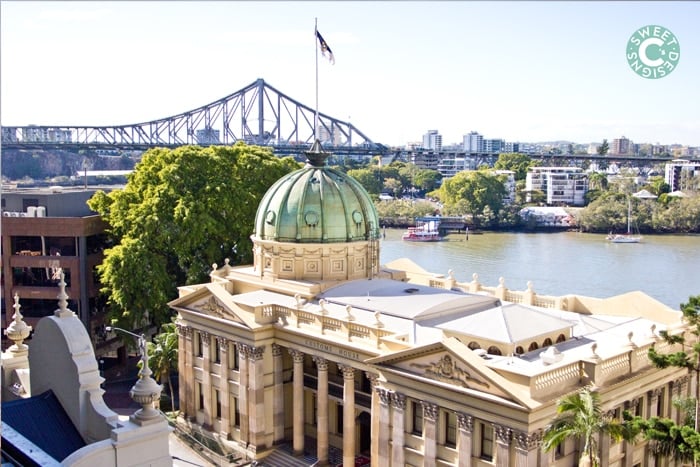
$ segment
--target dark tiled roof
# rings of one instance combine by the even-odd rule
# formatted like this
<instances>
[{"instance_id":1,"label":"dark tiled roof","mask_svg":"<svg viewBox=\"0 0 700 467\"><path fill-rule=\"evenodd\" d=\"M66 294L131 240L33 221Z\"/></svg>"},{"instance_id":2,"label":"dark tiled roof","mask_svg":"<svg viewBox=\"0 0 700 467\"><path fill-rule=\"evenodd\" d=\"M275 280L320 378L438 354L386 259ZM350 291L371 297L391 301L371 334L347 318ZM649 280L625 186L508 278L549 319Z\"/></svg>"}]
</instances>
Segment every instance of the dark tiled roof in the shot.
<instances>
[{"instance_id":1,"label":"dark tiled roof","mask_svg":"<svg viewBox=\"0 0 700 467\"><path fill-rule=\"evenodd\" d=\"M29 398L2 402L2 421L7 424L55 459L61 461L74 452L86 445L79 432L75 427L53 392L49 390L40 395Z\"/></svg>"}]
</instances>

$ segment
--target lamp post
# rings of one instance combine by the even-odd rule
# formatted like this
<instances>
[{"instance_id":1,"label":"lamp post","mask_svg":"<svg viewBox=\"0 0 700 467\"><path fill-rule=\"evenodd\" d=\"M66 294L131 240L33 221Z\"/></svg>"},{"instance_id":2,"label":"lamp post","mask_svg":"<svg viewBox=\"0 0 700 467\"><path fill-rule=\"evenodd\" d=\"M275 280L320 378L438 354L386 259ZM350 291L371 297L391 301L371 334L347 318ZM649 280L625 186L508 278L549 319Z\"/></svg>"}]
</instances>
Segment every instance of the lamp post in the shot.
<instances>
[{"instance_id":1,"label":"lamp post","mask_svg":"<svg viewBox=\"0 0 700 467\"><path fill-rule=\"evenodd\" d=\"M154 403L159 400L162 390L162 385L160 385L151 377L152 373L148 365L148 356L146 343L146 339L144 334L139 335L130 331L116 327L109 326L105 327L106 332L118 331L129 335L137 339L142 366L139 372L139 378L129 392L130 397L143 407L130 417L136 423L143 424L146 422L160 420L161 416L159 410L154 408Z\"/></svg>"}]
</instances>

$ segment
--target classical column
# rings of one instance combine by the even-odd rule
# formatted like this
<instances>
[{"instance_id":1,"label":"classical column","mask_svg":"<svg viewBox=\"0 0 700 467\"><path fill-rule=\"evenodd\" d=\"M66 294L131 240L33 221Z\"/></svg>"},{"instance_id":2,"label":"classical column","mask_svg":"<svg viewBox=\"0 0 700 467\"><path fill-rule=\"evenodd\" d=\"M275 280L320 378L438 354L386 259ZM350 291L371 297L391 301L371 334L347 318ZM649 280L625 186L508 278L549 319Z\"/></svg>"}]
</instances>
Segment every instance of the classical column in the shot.
<instances>
[{"instance_id":1,"label":"classical column","mask_svg":"<svg viewBox=\"0 0 700 467\"><path fill-rule=\"evenodd\" d=\"M192 356L191 352L192 348L192 331L190 327L177 324L178 338L178 347L180 349L180 358L178 358L178 372L179 384L178 390L179 408L185 417L192 416L193 412L190 411L189 403L188 399L195 399L192 397L187 397L188 394L193 394L192 389L192 383L191 379L193 374L192 365Z\"/></svg>"},{"instance_id":2,"label":"classical column","mask_svg":"<svg viewBox=\"0 0 700 467\"><path fill-rule=\"evenodd\" d=\"M324 357L314 356L312 358L317 367L317 395L316 399L317 407L317 451L318 465L323 466L328 465L329 441L329 428L328 373L328 362Z\"/></svg>"},{"instance_id":3,"label":"classical column","mask_svg":"<svg viewBox=\"0 0 700 467\"><path fill-rule=\"evenodd\" d=\"M402 394L393 392L391 396L393 409L392 452L392 466L403 467L405 463L404 458L404 433L406 401L406 397Z\"/></svg>"},{"instance_id":4,"label":"classical column","mask_svg":"<svg viewBox=\"0 0 700 467\"><path fill-rule=\"evenodd\" d=\"M284 440L284 430L285 426L284 411L284 392L283 367L282 348L277 344L272 343L273 369L273 444L278 444Z\"/></svg>"},{"instance_id":5,"label":"classical column","mask_svg":"<svg viewBox=\"0 0 700 467\"><path fill-rule=\"evenodd\" d=\"M248 381L249 377L248 366L248 346L241 343L237 343L239 356L239 389L238 393L239 401L240 427L240 433L239 444L246 447L250 439L249 430L249 420L248 416L249 412L248 407Z\"/></svg>"},{"instance_id":6,"label":"classical column","mask_svg":"<svg viewBox=\"0 0 700 467\"><path fill-rule=\"evenodd\" d=\"M378 434L372 433L372 467L383 467L391 464L391 459L389 449L389 445L390 439L389 435L391 394L390 391L380 387L376 387L374 391L379 400L379 408L378 412L372 411L373 419L378 417ZM376 447L376 455L375 452L375 445Z\"/></svg>"},{"instance_id":7,"label":"classical column","mask_svg":"<svg viewBox=\"0 0 700 467\"><path fill-rule=\"evenodd\" d=\"M303 371L304 353L294 349L288 349L293 359L293 451L294 455L299 456L303 455L304 451L304 390Z\"/></svg>"},{"instance_id":8,"label":"classical column","mask_svg":"<svg viewBox=\"0 0 700 467\"><path fill-rule=\"evenodd\" d=\"M458 467L471 467L472 449L473 421L472 416L461 413L456 413L458 425L458 438L457 442L458 460Z\"/></svg>"},{"instance_id":9,"label":"classical column","mask_svg":"<svg viewBox=\"0 0 700 467\"><path fill-rule=\"evenodd\" d=\"M672 401L679 397L681 389L681 383L679 378L671 383L670 387L671 387L669 400ZM670 419L679 424L680 415L679 411L675 404L670 403Z\"/></svg>"},{"instance_id":10,"label":"classical column","mask_svg":"<svg viewBox=\"0 0 700 467\"><path fill-rule=\"evenodd\" d=\"M512 432L510 428L497 424L493 424L496 444L495 461L495 465L498 467L509 467L510 463L509 455L511 438L512 438Z\"/></svg>"},{"instance_id":11,"label":"classical column","mask_svg":"<svg viewBox=\"0 0 700 467\"><path fill-rule=\"evenodd\" d=\"M621 462L622 467L633 467L633 462L634 444L628 441L622 440L624 457ZM635 398L634 400L625 402L625 409L629 411L634 417L635 413L640 409L638 407L640 402L639 398Z\"/></svg>"},{"instance_id":12,"label":"classical column","mask_svg":"<svg viewBox=\"0 0 700 467\"><path fill-rule=\"evenodd\" d=\"M250 429L250 443L248 447L254 451L266 448L265 435L264 378L264 346L249 348L249 376L248 381L249 385Z\"/></svg>"},{"instance_id":13,"label":"classical column","mask_svg":"<svg viewBox=\"0 0 700 467\"><path fill-rule=\"evenodd\" d=\"M210 351L210 334L205 331L199 331L202 345L202 382L204 422L203 424L206 429L211 429L213 423L212 402L211 366Z\"/></svg>"},{"instance_id":14,"label":"classical column","mask_svg":"<svg viewBox=\"0 0 700 467\"><path fill-rule=\"evenodd\" d=\"M437 405L426 401L421 401L423 412L423 420L424 456L423 467L436 467L436 439L437 431L436 427L439 411Z\"/></svg>"},{"instance_id":15,"label":"classical column","mask_svg":"<svg viewBox=\"0 0 700 467\"><path fill-rule=\"evenodd\" d=\"M542 434L541 432L532 433L530 434L522 432L515 432L513 436L515 443L515 467L536 467L538 464L538 457L540 442Z\"/></svg>"},{"instance_id":16,"label":"classical column","mask_svg":"<svg viewBox=\"0 0 700 467\"><path fill-rule=\"evenodd\" d=\"M375 388L378 383L378 375L370 372L365 372L365 375L368 379L370 383L371 399L371 405L370 454L370 458L374 459L378 458L378 448L380 432L379 421L379 395Z\"/></svg>"},{"instance_id":17,"label":"classical column","mask_svg":"<svg viewBox=\"0 0 700 467\"><path fill-rule=\"evenodd\" d=\"M221 412L221 433L224 439L229 439L231 430L230 412L229 408L230 404L229 375L229 360L228 347L229 341L223 337L217 337L221 355L220 372L220 390Z\"/></svg>"},{"instance_id":18,"label":"classical column","mask_svg":"<svg viewBox=\"0 0 700 467\"><path fill-rule=\"evenodd\" d=\"M657 388L647 392L649 402L648 406L648 410L646 418L649 418L657 416L657 414L659 399L663 394L663 390L661 388ZM656 457L649 447L648 444L645 448L647 460L647 465L652 466L656 465Z\"/></svg>"},{"instance_id":19,"label":"classical column","mask_svg":"<svg viewBox=\"0 0 700 467\"><path fill-rule=\"evenodd\" d=\"M338 364L339 369L342 371L344 380L343 395L343 467L354 467L355 463L355 449L356 445L355 438L355 391L354 368L346 365Z\"/></svg>"}]
</instances>

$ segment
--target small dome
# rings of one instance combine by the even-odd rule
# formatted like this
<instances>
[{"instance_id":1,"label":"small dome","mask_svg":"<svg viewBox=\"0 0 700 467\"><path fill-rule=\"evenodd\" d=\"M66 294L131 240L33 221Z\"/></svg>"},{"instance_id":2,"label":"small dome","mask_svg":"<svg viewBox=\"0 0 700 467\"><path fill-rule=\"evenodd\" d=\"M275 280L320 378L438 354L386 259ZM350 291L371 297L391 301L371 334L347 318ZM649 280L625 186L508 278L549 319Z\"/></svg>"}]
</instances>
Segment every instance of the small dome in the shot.
<instances>
[{"instance_id":1,"label":"small dome","mask_svg":"<svg viewBox=\"0 0 700 467\"><path fill-rule=\"evenodd\" d=\"M379 236L378 217L375 208L365 189L353 178L339 171L324 166L326 153L307 152L309 163L303 168L281 178L268 190L259 205L255 222L255 237L262 240L297 243L330 243L366 241Z\"/></svg>"}]
</instances>

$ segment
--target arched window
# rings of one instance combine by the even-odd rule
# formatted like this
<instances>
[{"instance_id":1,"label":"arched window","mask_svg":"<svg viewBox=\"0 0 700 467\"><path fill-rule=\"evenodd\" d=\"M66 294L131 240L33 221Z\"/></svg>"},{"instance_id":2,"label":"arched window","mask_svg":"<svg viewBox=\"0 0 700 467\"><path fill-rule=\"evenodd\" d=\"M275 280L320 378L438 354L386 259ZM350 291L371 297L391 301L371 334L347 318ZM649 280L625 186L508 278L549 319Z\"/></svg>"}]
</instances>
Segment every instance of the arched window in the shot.
<instances>
[{"instance_id":1,"label":"arched window","mask_svg":"<svg viewBox=\"0 0 700 467\"><path fill-rule=\"evenodd\" d=\"M557 343L564 342L566 340L566 336L564 334L560 334L557 338Z\"/></svg>"},{"instance_id":2,"label":"arched window","mask_svg":"<svg viewBox=\"0 0 700 467\"><path fill-rule=\"evenodd\" d=\"M517 346L515 350L515 352L518 356L519 355L524 353L524 350L522 346Z\"/></svg>"},{"instance_id":3,"label":"arched window","mask_svg":"<svg viewBox=\"0 0 700 467\"><path fill-rule=\"evenodd\" d=\"M495 355L502 355L502 353L500 349L498 347L494 346L490 346L487 351L488 354Z\"/></svg>"},{"instance_id":4,"label":"arched window","mask_svg":"<svg viewBox=\"0 0 700 467\"><path fill-rule=\"evenodd\" d=\"M546 338L543 343L542 347L547 347L552 345L552 341L551 338Z\"/></svg>"},{"instance_id":5,"label":"arched window","mask_svg":"<svg viewBox=\"0 0 700 467\"><path fill-rule=\"evenodd\" d=\"M477 342L473 341L472 341L468 344L468 348L469 348L472 350L479 349L480 347L480 346Z\"/></svg>"},{"instance_id":6,"label":"arched window","mask_svg":"<svg viewBox=\"0 0 700 467\"><path fill-rule=\"evenodd\" d=\"M539 346L536 342L532 342L529 347L527 352L536 350L540 347Z\"/></svg>"}]
</instances>

